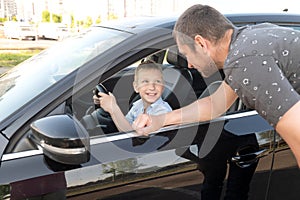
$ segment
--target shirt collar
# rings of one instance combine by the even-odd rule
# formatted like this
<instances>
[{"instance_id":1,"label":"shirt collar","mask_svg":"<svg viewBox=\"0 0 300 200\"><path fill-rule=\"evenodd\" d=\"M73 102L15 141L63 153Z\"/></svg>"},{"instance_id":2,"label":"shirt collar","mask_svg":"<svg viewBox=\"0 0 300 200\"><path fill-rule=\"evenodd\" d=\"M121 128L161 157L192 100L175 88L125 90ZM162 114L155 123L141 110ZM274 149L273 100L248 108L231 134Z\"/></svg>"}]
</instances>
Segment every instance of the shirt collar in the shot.
<instances>
[{"instance_id":1,"label":"shirt collar","mask_svg":"<svg viewBox=\"0 0 300 200\"><path fill-rule=\"evenodd\" d=\"M153 103L149 106L146 112L150 110L157 105L162 104L163 102L162 98L161 97L158 99ZM136 105L141 104L140 106L137 106L139 110L141 110L143 113L144 109L143 103L142 99L140 99L132 104Z\"/></svg>"}]
</instances>

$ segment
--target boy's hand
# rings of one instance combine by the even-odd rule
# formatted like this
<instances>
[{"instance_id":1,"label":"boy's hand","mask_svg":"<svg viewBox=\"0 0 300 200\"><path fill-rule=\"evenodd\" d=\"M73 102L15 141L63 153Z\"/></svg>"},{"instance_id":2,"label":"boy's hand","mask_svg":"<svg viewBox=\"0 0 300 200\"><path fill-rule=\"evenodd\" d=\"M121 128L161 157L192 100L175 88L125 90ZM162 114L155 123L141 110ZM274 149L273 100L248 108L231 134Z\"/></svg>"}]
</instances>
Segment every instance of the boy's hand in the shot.
<instances>
[{"instance_id":1,"label":"boy's hand","mask_svg":"<svg viewBox=\"0 0 300 200\"><path fill-rule=\"evenodd\" d=\"M100 102L99 97L98 97L95 95L93 95L93 100L95 105L100 105Z\"/></svg>"},{"instance_id":2,"label":"boy's hand","mask_svg":"<svg viewBox=\"0 0 300 200\"><path fill-rule=\"evenodd\" d=\"M95 94L93 97L94 101L95 104L99 104L101 108L102 108L107 112L112 113L115 106L116 107L117 105L116 100L114 96L110 91L109 94L107 94L99 92L98 95L101 97L97 98Z\"/></svg>"}]
</instances>

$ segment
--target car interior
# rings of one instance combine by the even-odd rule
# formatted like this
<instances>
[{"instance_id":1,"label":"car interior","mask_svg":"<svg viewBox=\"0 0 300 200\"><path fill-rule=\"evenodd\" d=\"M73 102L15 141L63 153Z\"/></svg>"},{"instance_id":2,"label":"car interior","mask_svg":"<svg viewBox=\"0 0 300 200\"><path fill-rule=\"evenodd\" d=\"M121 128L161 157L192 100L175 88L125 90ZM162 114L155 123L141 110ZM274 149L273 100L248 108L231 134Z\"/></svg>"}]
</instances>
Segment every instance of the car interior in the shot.
<instances>
[{"instance_id":1,"label":"car interior","mask_svg":"<svg viewBox=\"0 0 300 200\"><path fill-rule=\"evenodd\" d=\"M165 89L162 96L163 100L167 101L173 109L176 109L187 105L200 98L202 98L214 92L219 87L224 75L221 71L208 78L203 78L199 72L196 69L188 68L187 62L184 56L180 54L176 45L174 45L149 55L126 67L101 83L102 86L108 91L112 92L116 98L119 106L124 114L128 112L133 103L141 97L134 91L132 84L134 79L134 71L138 64L144 60L149 59L161 64L163 68L163 74L165 81ZM48 115L69 113L76 116L89 133L90 137L104 135L118 132L112 120L109 115L102 115L95 107L92 97L94 93L90 90L86 90L83 94L67 101L49 114ZM27 139L28 131L19 142L8 149L9 152L18 152L31 149L35 149L35 146ZM227 112L235 112L245 108L238 99L235 104Z\"/></svg>"},{"instance_id":2,"label":"car interior","mask_svg":"<svg viewBox=\"0 0 300 200\"><path fill-rule=\"evenodd\" d=\"M162 64L165 83L165 88L162 96L163 100L167 101L172 108L175 109L185 106L193 102L199 98L202 98L214 92L219 87L224 76L223 72L221 71L208 78L203 78L199 72L195 69L189 68L186 60L184 56L180 54L176 45L175 45L165 49L161 50L144 58L137 62L125 68L100 84L105 88L105 90L112 92L116 98L118 104L125 115L129 110L134 102L140 98L139 94L135 93L133 89L132 83L134 79L134 70L139 63L149 59L158 63ZM81 122L86 128L91 136L117 132L117 129L109 115L104 115L92 106L82 118ZM228 112L233 112L241 109L241 104L237 99L237 102L230 108Z\"/></svg>"}]
</instances>

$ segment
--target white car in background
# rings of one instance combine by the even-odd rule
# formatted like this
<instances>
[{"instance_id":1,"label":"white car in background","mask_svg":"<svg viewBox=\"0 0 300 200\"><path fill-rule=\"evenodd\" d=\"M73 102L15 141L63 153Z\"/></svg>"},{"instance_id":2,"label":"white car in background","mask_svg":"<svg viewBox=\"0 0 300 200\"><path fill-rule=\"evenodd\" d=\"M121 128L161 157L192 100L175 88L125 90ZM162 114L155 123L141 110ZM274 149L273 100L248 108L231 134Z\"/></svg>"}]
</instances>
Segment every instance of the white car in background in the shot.
<instances>
[{"instance_id":1,"label":"white car in background","mask_svg":"<svg viewBox=\"0 0 300 200\"><path fill-rule=\"evenodd\" d=\"M37 33L35 26L29 23L25 22L15 22L9 21L4 23L4 35L6 38L23 40L24 39L30 39L35 40Z\"/></svg>"},{"instance_id":2,"label":"white car in background","mask_svg":"<svg viewBox=\"0 0 300 200\"><path fill-rule=\"evenodd\" d=\"M65 24L61 23L40 23L38 26L38 37L42 38L47 39L61 40L65 38L69 35L69 30L67 26Z\"/></svg>"}]
</instances>

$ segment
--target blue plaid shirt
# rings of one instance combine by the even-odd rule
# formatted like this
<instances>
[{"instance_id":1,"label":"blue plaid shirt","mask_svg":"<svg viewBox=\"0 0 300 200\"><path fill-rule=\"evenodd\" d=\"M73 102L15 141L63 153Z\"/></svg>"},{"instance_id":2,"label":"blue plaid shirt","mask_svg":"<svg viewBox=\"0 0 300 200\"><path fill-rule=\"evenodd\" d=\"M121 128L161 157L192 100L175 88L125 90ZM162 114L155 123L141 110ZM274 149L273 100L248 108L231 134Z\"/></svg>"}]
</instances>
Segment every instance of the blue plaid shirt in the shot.
<instances>
[{"instance_id":1,"label":"blue plaid shirt","mask_svg":"<svg viewBox=\"0 0 300 200\"><path fill-rule=\"evenodd\" d=\"M160 98L155 102L153 103L147 108L146 113L152 115L157 115L165 113L172 111L172 109L169 104L165 101L162 100L162 98ZM135 119L141 114L144 113L144 108L142 99L140 99L135 102L134 102L132 107L127 114L126 117L126 118L131 125Z\"/></svg>"}]
</instances>

